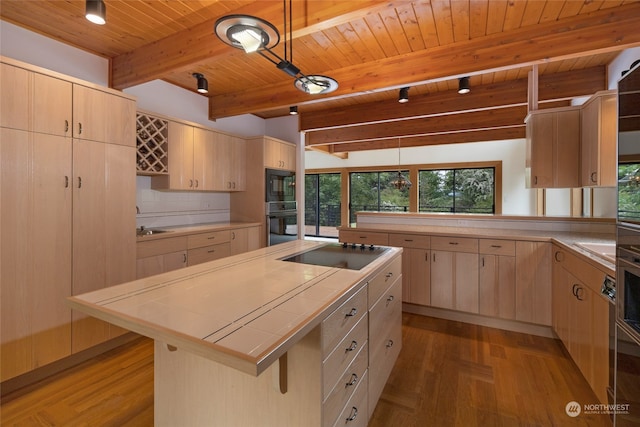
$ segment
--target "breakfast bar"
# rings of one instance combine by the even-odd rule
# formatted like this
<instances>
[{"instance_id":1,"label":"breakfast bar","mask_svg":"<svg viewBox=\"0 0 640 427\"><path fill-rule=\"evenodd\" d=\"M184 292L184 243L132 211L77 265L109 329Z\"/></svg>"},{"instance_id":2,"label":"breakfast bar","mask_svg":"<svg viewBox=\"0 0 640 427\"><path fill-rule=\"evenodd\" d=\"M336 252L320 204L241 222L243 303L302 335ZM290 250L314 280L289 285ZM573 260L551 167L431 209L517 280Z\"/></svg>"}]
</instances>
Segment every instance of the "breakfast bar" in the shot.
<instances>
[{"instance_id":1,"label":"breakfast bar","mask_svg":"<svg viewBox=\"0 0 640 427\"><path fill-rule=\"evenodd\" d=\"M154 276L69 298L72 308L155 340L155 425L279 425L341 425L340 416L351 425L365 425L401 347L401 248L344 247L340 245L299 240Z\"/></svg>"}]
</instances>

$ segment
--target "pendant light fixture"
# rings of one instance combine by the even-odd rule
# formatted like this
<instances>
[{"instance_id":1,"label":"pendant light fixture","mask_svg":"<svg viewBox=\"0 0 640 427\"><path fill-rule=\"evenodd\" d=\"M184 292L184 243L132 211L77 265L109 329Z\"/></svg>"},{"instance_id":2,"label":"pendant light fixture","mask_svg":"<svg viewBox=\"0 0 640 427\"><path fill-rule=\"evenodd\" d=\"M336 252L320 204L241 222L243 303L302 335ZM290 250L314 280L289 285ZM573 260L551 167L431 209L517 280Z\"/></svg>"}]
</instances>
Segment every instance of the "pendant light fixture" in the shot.
<instances>
[{"instance_id":1,"label":"pendant light fixture","mask_svg":"<svg viewBox=\"0 0 640 427\"><path fill-rule=\"evenodd\" d=\"M307 75L303 73L293 64L292 59L293 52L290 39L287 44L287 24L289 28L289 38L292 39L292 15L291 8L292 0L289 0L289 16L287 20L287 1L283 0L285 37L284 46L284 59L272 50L280 42L280 34L274 25L260 18L247 15L227 15L217 20L214 29L218 38L225 43L235 48L244 50L247 54L255 52L274 64L279 69L295 79L294 84L297 89L311 95L324 94L335 91L338 87L338 82L333 78L321 75Z\"/></svg>"},{"instance_id":2,"label":"pendant light fixture","mask_svg":"<svg viewBox=\"0 0 640 427\"><path fill-rule=\"evenodd\" d=\"M399 95L398 102L401 103L406 103L410 100L409 99L408 93L409 87L404 87L399 90Z\"/></svg>"},{"instance_id":3,"label":"pendant light fixture","mask_svg":"<svg viewBox=\"0 0 640 427\"><path fill-rule=\"evenodd\" d=\"M412 185L411 181L407 178L401 173L401 166L400 157L401 141L398 137L398 169L397 176L395 180L391 181L391 184L397 189L401 191L406 189L410 189Z\"/></svg>"},{"instance_id":4,"label":"pendant light fixture","mask_svg":"<svg viewBox=\"0 0 640 427\"><path fill-rule=\"evenodd\" d=\"M85 7L86 7L86 11L85 15L86 19L95 24L102 25L106 24L106 6L103 0L86 0Z\"/></svg>"},{"instance_id":5,"label":"pendant light fixture","mask_svg":"<svg viewBox=\"0 0 640 427\"><path fill-rule=\"evenodd\" d=\"M468 76L459 78L459 86L458 93L461 94L466 94L470 92L469 77Z\"/></svg>"},{"instance_id":6,"label":"pendant light fixture","mask_svg":"<svg viewBox=\"0 0 640 427\"><path fill-rule=\"evenodd\" d=\"M192 76L197 79L197 91L200 93L204 94L208 93L208 82L206 78L202 74L198 73L193 73Z\"/></svg>"}]
</instances>

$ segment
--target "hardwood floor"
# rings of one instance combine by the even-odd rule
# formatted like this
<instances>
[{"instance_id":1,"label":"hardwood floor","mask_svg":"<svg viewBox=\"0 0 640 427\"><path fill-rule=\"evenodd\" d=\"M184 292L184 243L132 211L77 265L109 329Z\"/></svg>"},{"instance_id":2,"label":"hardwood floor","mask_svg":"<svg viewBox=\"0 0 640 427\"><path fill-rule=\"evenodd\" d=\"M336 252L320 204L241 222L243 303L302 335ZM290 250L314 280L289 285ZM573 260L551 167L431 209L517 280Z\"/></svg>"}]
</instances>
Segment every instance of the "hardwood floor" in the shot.
<instances>
[{"instance_id":1,"label":"hardwood floor","mask_svg":"<svg viewBox=\"0 0 640 427\"><path fill-rule=\"evenodd\" d=\"M403 349L372 417L369 427L454 426L610 426L609 417L581 414L576 419L566 416L565 407L568 402L597 403L595 396L558 341L546 338L404 313L403 318ZM2 397L0 424L4 426L153 426L153 344L151 340L142 338L42 382Z\"/></svg>"}]
</instances>

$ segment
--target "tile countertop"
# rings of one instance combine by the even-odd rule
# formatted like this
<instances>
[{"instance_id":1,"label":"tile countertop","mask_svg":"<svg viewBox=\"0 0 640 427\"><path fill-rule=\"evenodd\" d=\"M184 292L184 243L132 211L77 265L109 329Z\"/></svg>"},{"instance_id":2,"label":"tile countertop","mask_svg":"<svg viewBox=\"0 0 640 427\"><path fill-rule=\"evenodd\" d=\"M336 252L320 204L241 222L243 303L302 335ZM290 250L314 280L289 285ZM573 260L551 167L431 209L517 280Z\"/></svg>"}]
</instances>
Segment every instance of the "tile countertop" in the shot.
<instances>
[{"instance_id":1,"label":"tile countertop","mask_svg":"<svg viewBox=\"0 0 640 427\"><path fill-rule=\"evenodd\" d=\"M401 253L401 249L393 248L359 271L281 261L282 258L328 244L324 242L298 240L177 270L68 298L71 307L90 315L167 344L196 354L253 375L261 373L359 289L361 283L390 260Z\"/></svg>"},{"instance_id":2,"label":"tile countertop","mask_svg":"<svg viewBox=\"0 0 640 427\"><path fill-rule=\"evenodd\" d=\"M183 225L156 227L144 227L147 229L160 230L167 231L164 233L153 234L147 235L141 235L137 234L137 242L181 236L191 234L201 233L234 229L247 227L260 226L264 224L257 222L217 222L213 223L206 223Z\"/></svg>"},{"instance_id":3,"label":"tile countertop","mask_svg":"<svg viewBox=\"0 0 640 427\"><path fill-rule=\"evenodd\" d=\"M577 246L575 244L587 242L592 243L615 244L615 233L592 233L564 231L527 230L466 227L422 225L384 224L371 224L361 227L354 227L350 228L344 227L338 229L343 230L381 232L425 234L433 236L451 236L475 238L485 238L553 242L577 254L583 259L593 264L611 276L615 276L615 264L606 259Z\"/></svg>"}]
</instances>

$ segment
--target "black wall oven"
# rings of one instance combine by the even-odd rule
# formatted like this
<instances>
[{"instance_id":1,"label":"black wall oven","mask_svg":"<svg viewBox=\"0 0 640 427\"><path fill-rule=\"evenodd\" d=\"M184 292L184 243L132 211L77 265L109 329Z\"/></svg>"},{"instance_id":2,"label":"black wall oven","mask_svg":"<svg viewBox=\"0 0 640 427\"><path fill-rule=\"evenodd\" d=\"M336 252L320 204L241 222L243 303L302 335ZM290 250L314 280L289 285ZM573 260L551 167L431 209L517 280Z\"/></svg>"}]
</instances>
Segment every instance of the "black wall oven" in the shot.
<instances>
[{"instance_id":1,"label":"black wall oven","mask_svg":"<svg viewBox=\"0 0 640 427\"><path fill-rule=\"evenodd\" d=\"M266 169L265 173L266 193L266 202L286 202L295 201L295 172L290 171L270 169Z\"/></svg>"},{"instance_id":2,"label":"black wall oven","mask_svg":"<svg viewBox=\"0 0 640 427\"><path fill-rule=\"evenodd\" d=\"M266 169L265 174L266 226L267 247L277 244L298 239L298 228L297 207L295 185L295 173L291 171Z\"/></svg>"}]
</instances>

